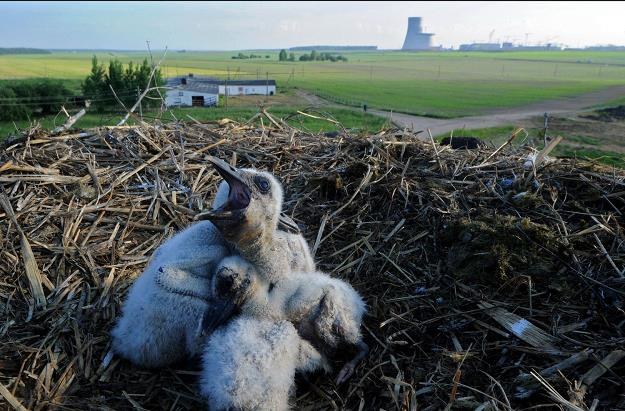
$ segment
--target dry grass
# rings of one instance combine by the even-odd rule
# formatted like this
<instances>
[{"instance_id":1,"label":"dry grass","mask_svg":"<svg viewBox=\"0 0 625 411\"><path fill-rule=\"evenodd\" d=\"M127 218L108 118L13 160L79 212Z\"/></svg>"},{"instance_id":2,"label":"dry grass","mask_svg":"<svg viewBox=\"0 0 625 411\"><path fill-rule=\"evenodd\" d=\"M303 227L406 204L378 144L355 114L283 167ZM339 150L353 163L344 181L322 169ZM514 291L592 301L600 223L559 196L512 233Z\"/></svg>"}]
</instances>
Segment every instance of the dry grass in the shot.
<instances>
[{"instance_id":1,"label":"dry grass","mask_svg":"<svg viewBox=\"0 0 625 411\"><path fill-rule=\"evenodd\" d=\"M552 161L531 172L522 168L529 148L506 148L486 161L493 151L455 151L418 140L416 136L395 130L369 136L328 137L303 133L266 119L262 127L235 124L176 124L96 129L53 137L34 129L21 141L9 143L0 156L0 179L6 199L0 212L0 306L5 314L0 327L0 403L2 409L197 409L203 406L195 388L198 370L189 364L158 371L137 369L124 361L108 358L109 334L127 290L157 246L188 223L209 202L219 178L205 161L207 154L230 160L235 154L239 165L271 170L286 184L286 211L300 224L315 253L320 268L349 281L364 295L369 307L363 332L372 352L346 386L336 388L329 377L320 375L299 383L296 407L304 409L518 409L534 405L570 403L584 410L594 399L599 409L625 407L625 369L619 349L625 344L625 232L625 172L571 160Z\"/></svg>"}]
</instances>

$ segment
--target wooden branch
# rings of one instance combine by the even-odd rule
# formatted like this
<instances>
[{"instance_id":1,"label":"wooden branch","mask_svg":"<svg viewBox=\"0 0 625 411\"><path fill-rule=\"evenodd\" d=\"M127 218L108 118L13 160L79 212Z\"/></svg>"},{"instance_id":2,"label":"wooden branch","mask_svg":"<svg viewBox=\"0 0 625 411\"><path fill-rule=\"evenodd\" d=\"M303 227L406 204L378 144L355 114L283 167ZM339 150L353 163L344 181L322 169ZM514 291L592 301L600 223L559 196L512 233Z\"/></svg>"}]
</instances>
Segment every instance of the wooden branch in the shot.
<instances>
[{"instance_id":1,"label":"wooden branch","mask_svg":"<svg viewBox=\"0 0 625 411\"><path fill-rule=\"evenodd\" d=\"M124 125L130 116L139 106L142 100L149 92L154 89L149 87L149 86L153 79L155 73L165 57L167 53L167 47L161 59L158 64L154 65L151 71L146 87L130 110L127 110L127 114L124 117L117 125L118 126Z\"/></svg>"},{"instance_id":2,"label":"wooden branch","mask_svg":"<svg viewBox=\"0 0 625 411\"><path fill-rule=\"evenodd\" d=\"M15 226L18 232L20 237L22 257L23 259L26 273L29 283L32 296L33 296L36 308L45 307L47 303L42 284L42 275L37 265L37 263L28 240L26 236L18 222L12 207L7 197L3 191L0 195L0 204Z\"/></svg>"},{"instance_id":3,"label":"wooden branch","mask_svg":"<svg viewBox=\"0 0 625 411\"><path fill-rule=\"evenodd\" d=\"M81 109L79 112L74 115L69 117L65 124L61 126L55 128L52 133L54 135L59 134L66 131L74 125L79 119L85 115L90 105L90 101L88 99L85 103L85 108Z\"/></svg>"}]
</instances>

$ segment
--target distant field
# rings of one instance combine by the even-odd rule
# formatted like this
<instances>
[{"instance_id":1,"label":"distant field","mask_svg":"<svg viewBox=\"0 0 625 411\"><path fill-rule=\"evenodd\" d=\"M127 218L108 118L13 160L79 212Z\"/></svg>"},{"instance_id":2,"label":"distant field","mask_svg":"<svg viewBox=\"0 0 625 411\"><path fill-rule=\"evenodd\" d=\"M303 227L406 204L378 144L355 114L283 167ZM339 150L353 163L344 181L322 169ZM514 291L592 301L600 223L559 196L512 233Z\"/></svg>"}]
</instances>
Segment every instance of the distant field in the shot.
<instances>
[{"instance_id":1,"label":"distant field","mask_svg":"<svg viewBox=\"0 0 625 411\"><path fill-rule=\"evenodd\" d=\"M216 108L188 108L174 109L165 113L162 118L163 123L177 120L192 121L191 117L199 121L211 121L226 118L241 122L246 122L258 112L258 108L236 107L226 110L222 107ZM337 120L346 128L364 131L377 132L387 123L384 118L347 109L337 109L331 108L322 110L318 113L312 113L320 117L328 117ZM314 132L323 132L337 130L336 126L330 122L299 115L295 115L298 108L282 108L271 108L269 112L276 117L283 118L291 116L288 123L302 130ZM123 112L116 113L89 113L83 117L74 125L74 129L88 128L109 125L115 125L123 116ZM0 141L6 137L30 126L29 121L21 121L17 122L0 122ZM37 119L44 129L51 129L64 123L65 118L52 116ZM149 121L156 116L155 112L144 112L145 119ZM128 124L134 124L131 119Z\"/></svg>"},{"instance_id":2,"label":"distant field","mask_svg":"<svg viewBox=\"0 0 625 411\"><path fill-rule=\"evenodd\" d=\"M557 157L574 157L594 160L607 165L625 168L625 147L622 142L625 131L625 120L616 120L608 123L591 121L580 118L562 118L556 117L551 119L549 135L553 136L558 135L564 138L551 154ZM542 131L543 125L540 119L528 119L521 124L481 129L455 130L454 136L471 136L480 138L490 143L493 147L497 147L504 143L519 125L527 131L527 136L523 133L511 144L516 145L530 143L540 149L543 145ZM437 142L450 135L446 133L436 137Z\"/></svg>"},{"instance_id":3,"label":"distant field","mask_svg":"<svg viewBox=\"0 0 625 411\"><path fill-rule=\"evenodd\" d=\"M317 62L277 62L277 52L253 52L270 58L235 60L230 58L239 52L190 52L182 53L169 51L162 69L166 76L182 75L189 72L221 77L262 79L268 76L277 80L279 88L283 90L294 87L304 88L335 99L349 100L353 103L367 103L369 107L418 114L449 117L478 114L494 108L518 106L542 100L575 95L619 84L625 84L625 53L611 52L532 52L476 53L453 52L441 53L367 52L341 52L350 59L347 63ZM0 56L0 78L50 77L64 79L73 79L75 84L89 72L92 52L56 52L49 55L26 55ZM116 56L123 62L142 60L147 53L133 52L98 52L97 56L103 63Z\"/></svg>"}]
</instances>

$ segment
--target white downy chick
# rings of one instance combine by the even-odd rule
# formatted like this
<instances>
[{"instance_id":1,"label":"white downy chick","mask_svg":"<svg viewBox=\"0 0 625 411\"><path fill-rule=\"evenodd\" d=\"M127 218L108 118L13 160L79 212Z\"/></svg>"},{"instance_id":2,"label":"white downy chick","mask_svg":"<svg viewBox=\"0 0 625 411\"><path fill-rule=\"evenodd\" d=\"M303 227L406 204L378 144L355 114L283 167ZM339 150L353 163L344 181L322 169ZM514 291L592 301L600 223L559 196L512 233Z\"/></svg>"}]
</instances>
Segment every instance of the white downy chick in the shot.
<instances>
[{"instance_id":1,"label":"white downy chick","mask_svg":"<svg viewBox=\"0 0 625 411\"><path fill-rule=\"evenodd\" d=\"M315 271L316 266L312 257L308 243L301 233L296 223L289 217L284 214L279 214L278 227L274 235L279 243L284 241L288 250L287 255L289 256L291 272L310 272ZM215 198L212 204L212 209L217 210L223 207L227 200L230 187L225 179L220 184L216 193ZM252 169L241 169L247 173L259 173L259 171ZM279 182L273 178L274 184L280 188L280 194L282 191L281 186Z\"/></svg>"},{"instance_id":2,"label":"white downy chick","mask_svg":"<svg viewBox=\"0 0 625 411\"><path fill-rule=\"evenodd\" d=\"M255 257L269 277L276 272L287 273L294 269L314 267L307 245L302 236L276 230L282 203L282 189L272 175L254 170L244 170L242 179L234 168L223 171L225 163L218 159L212 159L213 164L229 183L228 187L218 190L215 201L215 210L210 214L216 217L220 231L211 222L203 221L195 224L173 237L157 249L145 270L132 287L125 302L121 317L112 332L113 351L137 365L147 367L160 367L199 354L206 334L196 327L205 312L213 312L214 320L222 322L231 315L227 310L221 312L214 310L209 284L217 263L241 244L246 251L254 250L260 244L260 252L252 252L247 254ZM222 232L226 234L229 241L223 238Z\"/></svg>"},{"instance_id":3,"label":"white downy chick","mask_svg":"<svg viewBox=\"0 0 625 411\"><path fill-rule=\"evenodd\" d=\"M229 252L222 235L211 222L204 221L193 224L164 243L156 250L144 271L131 287L122 310L122 314L112 332L112 348L115 353L137 365L150 368L165 366L200 353L197 338L198 322L211 303L212 299L210 284L216 266Z\"/></svg>"},{"instance_id":4,"label":"white downy chick","mask_svg":"<svg viewBox=\"0 0 625 411\"><path fill-rule=\"evenodd\" d=\"M276 321L287 320L293 323L302 337L311 342L325 356L332 357L340 346L352 346L358 348L358 354L344 366L336 381L341 383L350 377L355 367L368 350L362 339L360 328L366 305L356 291L347 283L320 272L308 273L293 273L276 283L270 283L258 275L254 267L239 256L229 256L221 262L213 279L213 290L215 297L235 303L243 315L260 319ZM210 330L220 325L209 321L203 325Z\"/></svg>"},{"instance_id":5,"label":"white downy chick","mask_svg":"<svg viewBox=\"0 0 625 411\"><path fill-rule=\"evenodd\" d=\"M314 266L307 244L301 235L295 235L279 229L279 223L288 220L281 216L283 197L282 187L275 177L269 173L251 169L237 169L216 158L210 157L211 162L224 179L228 189L228 196L225 195L225 184L218 192L215 202L216 209L199 214L195 219L212 221L219 229L228 243L234 248L235 252L254 265L259 275L269 282L277 281L294 271L307 270Z\"/></svg>"},{"instance_id":6,"label":"white downy chick","mask_svg":"<svg viewBox=\"0 0 625 411\"><path fill-rule=\"evenodd\" d=\"M261 410L280 411L289 409L289 397L293 394L295 371L308 372L324 367L324 360L320 353L308 342L302 339L289 321L264 320L244 315L235 319L212 334L204 349L202 374L200 383L201 393L208 401L210 410Z\"/></svg>"}]
</instances>

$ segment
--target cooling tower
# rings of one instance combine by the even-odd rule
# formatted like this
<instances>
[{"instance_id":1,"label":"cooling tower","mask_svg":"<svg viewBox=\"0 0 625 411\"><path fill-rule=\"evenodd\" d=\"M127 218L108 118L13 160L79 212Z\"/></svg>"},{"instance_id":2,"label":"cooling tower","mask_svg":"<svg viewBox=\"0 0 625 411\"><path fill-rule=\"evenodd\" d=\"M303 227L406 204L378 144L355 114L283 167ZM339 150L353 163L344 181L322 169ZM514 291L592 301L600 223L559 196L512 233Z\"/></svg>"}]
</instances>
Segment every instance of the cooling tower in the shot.
<instances>
[{"instance_id":1,"label":"cooling tower","mask_svg":"<svg viewBox=\"0 0 625 411\"><path fill-rule=\"evenodd\" d=\"M408 28L402 50L429 50L431 47L431 37L435 34L429 33L423 33L421 25L421 17L408 17Z\"/></svg>"}]
</instances>

